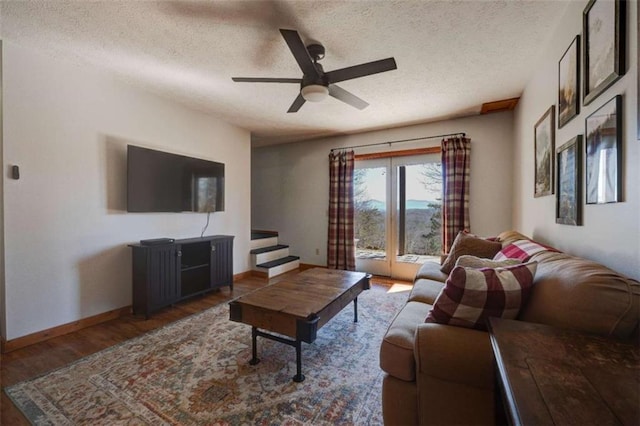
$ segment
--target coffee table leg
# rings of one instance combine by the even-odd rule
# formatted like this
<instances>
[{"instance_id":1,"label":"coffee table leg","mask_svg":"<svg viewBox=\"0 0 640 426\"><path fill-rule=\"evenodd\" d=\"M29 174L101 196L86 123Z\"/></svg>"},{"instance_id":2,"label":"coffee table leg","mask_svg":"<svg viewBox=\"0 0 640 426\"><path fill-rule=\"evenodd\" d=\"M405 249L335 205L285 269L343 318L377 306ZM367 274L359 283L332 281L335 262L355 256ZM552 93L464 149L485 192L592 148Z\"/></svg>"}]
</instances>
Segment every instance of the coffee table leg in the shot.
<instances>
[{"instance_id":1,"label":"coffee table leg","mask_svg":"<svg viewBox=\"0 0 640 426\"><path fill-rule=\"evenodd\" d=\"M302 365L301 356L301 343L303 343L299 340L295 340L296 358L296 374L293 378L293 381L299 383L305 380L305 376L301 373L301 363Z\"/></svg>"},{"instance_id":2,"label":"coffee table leg","mask_svg":"<svg viewBox=\"0 0 640 426\"><path fill-rule=\"evenodd\" d=\"M357 302L357 296L354 300L354 322L358 323L358 319Z\"/></svg>"},{"instance_id":3,"label":"coffee table leg","mask_svg":"<svg viewBox=\"0 0 640 426\"><path fill-rule=\"evenodd\" d=\"M257 341L258 331L256 327L252 327L252 358L249 362L250 365L255 365L259 363L260 361L257 357Z\"/></svg>"}]
</instances>

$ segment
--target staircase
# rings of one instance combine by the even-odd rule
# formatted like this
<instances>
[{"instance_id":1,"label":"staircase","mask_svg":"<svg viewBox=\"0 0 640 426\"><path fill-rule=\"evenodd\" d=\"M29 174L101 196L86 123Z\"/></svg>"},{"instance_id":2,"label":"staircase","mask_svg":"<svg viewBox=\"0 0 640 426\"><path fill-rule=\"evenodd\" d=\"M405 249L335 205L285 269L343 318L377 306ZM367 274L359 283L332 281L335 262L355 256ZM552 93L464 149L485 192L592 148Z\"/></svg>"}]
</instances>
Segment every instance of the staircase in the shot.
<instances>
[{"instance_id":1,"label":"staircase","mask_svg":"<svg viewBox=\"0 0 640 426\"><path fill-rule=\"evenodd\" d=\"M271 278L300 267L299 256L293 256L289 254L289 246L278 243L278 232L251 231L251 252L252 270L254 274L268 278Z\"/></svg>"}]
</instances>

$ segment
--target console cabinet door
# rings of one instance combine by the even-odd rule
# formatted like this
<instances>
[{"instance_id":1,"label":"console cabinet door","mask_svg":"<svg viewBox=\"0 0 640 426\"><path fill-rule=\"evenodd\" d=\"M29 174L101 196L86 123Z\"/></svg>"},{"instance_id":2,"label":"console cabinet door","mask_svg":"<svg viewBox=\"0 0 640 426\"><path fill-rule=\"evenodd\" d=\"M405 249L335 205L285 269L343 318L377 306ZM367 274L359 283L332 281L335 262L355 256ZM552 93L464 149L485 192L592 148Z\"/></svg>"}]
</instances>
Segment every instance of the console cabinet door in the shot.
<instances>
[{"instance_id":1,"label":"console cabinet door","mask_svg":"<svg viewBox=\"0 0 640 426\"><path fill-rule=\"evenodd\" d=\"M211 288L218 288L224 286L230 286L231 291L233 288L233 237L229 237L225 238L219 238L211 241Z\"/></svg>"},{"instance_id":2,"label":"console cabinet door","mask_svg":"<svg viewBox=\"0 0 640 426\"><path fill-rule=\"evenodd\" d=\"M152 248L150 255L149 273L150 279L150 296L152 308L158 308L175 303L179 295L179 276L180 254L181 256L180 246L174 245Z\"/></svg>"},{"instance_id":3,"label":"console cabinet door","mask_svg":"<svg viewBox=\"0 0 640 426\"><path fill-rule=\"evenodd\" d=\"M134 247L133 268L133 305L134 313L143 313L148 317L151 312L165 306L175 303L179 295L179 275L180 249L178 245L164 245L151 247Z\"/></svg>"}]
</instances>

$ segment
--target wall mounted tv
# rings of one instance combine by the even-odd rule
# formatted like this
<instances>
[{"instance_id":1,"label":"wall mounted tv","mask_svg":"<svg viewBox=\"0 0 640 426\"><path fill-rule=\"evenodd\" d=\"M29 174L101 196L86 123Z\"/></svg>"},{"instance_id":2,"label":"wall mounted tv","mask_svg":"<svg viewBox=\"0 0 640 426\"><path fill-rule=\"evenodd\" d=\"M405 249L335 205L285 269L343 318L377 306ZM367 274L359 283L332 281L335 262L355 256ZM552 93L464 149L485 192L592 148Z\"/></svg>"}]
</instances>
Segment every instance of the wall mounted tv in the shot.
<instances>
[{"instance_id":1,"label":"wall mounted tv","mask_svg":"<svg viewBox=\"0 0 640 426\"><path fill-rule=\"evenodd\" d=\"M224 210L224 181L225 165L221 163L154 150L132 145L127 145L127 212L215 212Z\"/></svg>"}]
</instances>

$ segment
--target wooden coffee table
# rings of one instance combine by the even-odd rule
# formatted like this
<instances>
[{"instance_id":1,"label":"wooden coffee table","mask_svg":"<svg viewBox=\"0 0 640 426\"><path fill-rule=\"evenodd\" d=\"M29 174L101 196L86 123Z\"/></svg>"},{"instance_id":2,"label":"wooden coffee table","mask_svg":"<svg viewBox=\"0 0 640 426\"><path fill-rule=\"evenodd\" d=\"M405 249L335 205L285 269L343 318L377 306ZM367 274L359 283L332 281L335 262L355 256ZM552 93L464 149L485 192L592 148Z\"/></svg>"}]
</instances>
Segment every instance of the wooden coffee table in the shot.
<instances>
[{"instance_id":1,"label":"wooden coffee table","mask_svg":"<svg viewBox=\"0 0 640 426\"><path fill-rule=\"evenodd\" d=\"M252 326L252 358L249 364L254 365L258 363L257 352L257 336L262 337L295 347L296 351L296 375L292 378L296 382L302 382L305 378L301 371L301 342L314 343L319 329L350 303L354 301L354 322L357 322L357 297L361 292L370 288L370 275L358 272L314 268L286 278L274 284L264 287L230 302L230 320L247 324Z\"/></svg>"}]
</instances>

